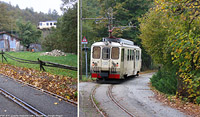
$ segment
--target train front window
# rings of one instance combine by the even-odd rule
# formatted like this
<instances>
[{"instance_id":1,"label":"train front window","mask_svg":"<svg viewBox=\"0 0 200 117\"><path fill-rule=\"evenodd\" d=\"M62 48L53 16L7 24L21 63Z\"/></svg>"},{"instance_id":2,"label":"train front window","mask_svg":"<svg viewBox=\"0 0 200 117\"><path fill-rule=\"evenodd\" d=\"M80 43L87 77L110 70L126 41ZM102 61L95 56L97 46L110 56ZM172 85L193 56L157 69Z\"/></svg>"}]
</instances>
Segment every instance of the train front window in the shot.
<instances>
[{"instance_id":1,"label":"train front window","mask_svg":"<svg viewBox=\"0 0 200 117\"><path fill-rule=\"evenodd\" d=\"M113 47L112 50L111 58L114 59L119 59L119 48L117 47Z\"/></svg>"},{"instance_id":2,"label":"train front window","mask_svg":"<svg viewBox=\"0 0 200 117\"><path fill-rule=\"evenodd\" d=\"M93 47L93 58L96 59L100 59L101 48L97 46L95 47Z\"/></svg>"},{"instance_id":3,"label":"train front window","mask_svg":"<svg viewBox=\"0 0 200 117\"><path fill-rule=\"evenodd\" d=\"M105 59L110 59L110 48L106 47L104 47L102 51L102 57L105 61Z\"/></svg>"}]
</instances>

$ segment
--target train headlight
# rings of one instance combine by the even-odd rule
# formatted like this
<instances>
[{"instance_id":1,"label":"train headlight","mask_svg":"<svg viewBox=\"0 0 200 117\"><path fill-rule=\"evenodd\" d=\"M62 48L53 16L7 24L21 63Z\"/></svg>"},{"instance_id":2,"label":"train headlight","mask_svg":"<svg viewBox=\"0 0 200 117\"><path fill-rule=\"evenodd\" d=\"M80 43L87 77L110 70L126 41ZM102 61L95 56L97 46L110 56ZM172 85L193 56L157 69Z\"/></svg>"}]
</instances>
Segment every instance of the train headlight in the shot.
<instances>
[{"instance_id":1,"label":"train headlight","mask_svg":"<svg viewBox=\"0 0 200 117\"><path fill-rule=\"evenodd\" d=\"M118 63L116 63L112 62L113 67L118 67L119 66Z\"/></svg>"},{"instance_id":2,"label":"train headlight","mask_svg":"<svg viewBox=\"0 0 200 117\"><path fill-rule=\"evenodd\" d=\"M95 66L97 66L97 63L93 62L92 63L93 68Z\"/></svg>"},{"instance_id":3,"label":"train headlight","mask_svg":"<svg viewBox=\"0 0 200 117\"><path fill-rule=\"evenodd\" d=\"M118 67L119 66L117 62L116 67Z\"/></svg>"}]
</instances>

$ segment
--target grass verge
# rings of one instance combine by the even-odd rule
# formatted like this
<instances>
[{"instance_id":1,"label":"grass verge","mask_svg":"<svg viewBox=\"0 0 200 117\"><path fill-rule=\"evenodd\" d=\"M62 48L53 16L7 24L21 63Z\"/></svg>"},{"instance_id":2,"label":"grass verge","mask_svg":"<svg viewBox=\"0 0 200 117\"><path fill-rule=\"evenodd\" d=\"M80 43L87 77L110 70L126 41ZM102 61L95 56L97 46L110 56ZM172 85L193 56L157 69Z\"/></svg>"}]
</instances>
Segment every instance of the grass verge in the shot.
<instances>
[{"instance_id":1,"label":"grass verge","mask_svg":"<svg viewBox=\"0 0 200 117\"><path fill-rule=\"evenodd\" d=\"M39 55L43 52L5 52L8 54L15 57L24 59L28 60L32 60L37 61L37 57L38 58L43 61L47 61L56 63L61 64L72 66L77 66L77 55L69 54L66 55L68 56L61 56L57 57L51 56L43 56ZM58 75L62 75L74 78L77 78L77 72L75 71L64 69L48 67L45 67L46 72L48 72L52 74ZM20 67L31 68L36 69L34 70L39 70L40 68L38 64L34 64L20 63L16 61L10 59L6 57L8 61L8 63L6 63L4 60L4 63L16 66Z\"/></svg>"}]
</instances>

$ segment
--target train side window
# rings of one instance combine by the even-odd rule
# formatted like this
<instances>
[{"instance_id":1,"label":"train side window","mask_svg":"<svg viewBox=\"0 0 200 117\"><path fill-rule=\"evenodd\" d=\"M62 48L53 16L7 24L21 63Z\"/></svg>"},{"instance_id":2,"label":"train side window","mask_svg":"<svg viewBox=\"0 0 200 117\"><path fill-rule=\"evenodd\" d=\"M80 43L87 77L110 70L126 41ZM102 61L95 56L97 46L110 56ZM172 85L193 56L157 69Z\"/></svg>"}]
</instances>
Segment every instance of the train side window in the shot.
<instances>
[{"instance_id":1,"label":"train side window","mask_svg":"<svg viewBox=\"0 0 200 117\"><path fill-rule=\"evenodd\" d=\"M130 60L132 60L132 56L133 56L132 50L130 50Z\"/></svg>"},{"instance_id":2,"label":"train side window","mask_svg":"<svg viewBox=\"0 0 200 117\"><path fill-rule=\"evenodd\" d=\"M49 24L50 23L46 23L47 27Z\"/></svg>"},{"instance_id":3,"label":"train side window","mask_svg":"<svg viewBox=\"0 0 200 117\"><path fill-rule=\"evenodd\" d=\"M132 50L132 60L134 60L134 50Z\"/></svg>"},{"instance_id":4,"label":"train side window","mask_svg":"<svg viewBox=\"0 0 200 117\"><path fill-rule=\"evenodd\" d=\"M102 51L102 57L105 61L105 59L110 59L110 48L106 47L104 47Z\"/></svg>"},{"instance_id":5,"label":"train side window","mask_svg":"<svg viewBox=\"0 0 200 117\"><path fill-rule=\"evenodd\" d=\"M135 54L134 49L133 52L132 60L134 60Z\"/></svg>"},{"instance_id":6,"label":"train side window","mask_svg":"<svg viewBox=\"0 0 200 117\"><path fill-rule=\"evenodd\" d=\"M55 26L57 23L54 23Z\"/></svg>"},{"instance_id":7,"label":"train side window","mask_svg":"<svg viewBox=\"0 0 200 117\"><path fill-rule=\"evenodd\" d=\"M129 61L129 50L128 48L127 55L127 61Z\"/></svg>"},{"instance_id":8,"label":"train side window","mask_svg":"<svg viewBox=\"0 0 200 117\"><path fill-rule=\"evenodd\" d=\"M119 59L119 48L117 47L113 47L112 50L111 58L114 59Z\"/></svg>"},{"instance_id":9,"label":"train side window","mask_svg":"<svg viewBox=\"0 0 200 117\"><path fill-rule=\"evenodd\" d=\"M52 23L49 24L52 26Z\"/></svg>"},{"instance_id":10,"label":"train side window","mask_svg":"<svg viewBox=\"0 0 200 117\"><path fill-rule=\"evenodd\" d=\"M95 47L93 47L93 52L92 55L93 53L93 58L96 59L100 59L101 48L97 46Z\"/></svg>"},{"instance_id":11,"label":"train side window","mask_svg":"<svg viewBox=\"0 0 200 117\"><path fill-rule=\"evenodd\" d=\"M136 54L136 60L139 60L139 51L137 49Z\"/></svg>"},{"instance_id":12,"label":"train side window","mask_svg":"<svg viewBox=\"0 0 200 117\"><path fill-rule=\"evenodd\" d=\"M121 60L123 63L124 59L124 49L122 49L121 52Z\"/></svg>"}]
</instances>

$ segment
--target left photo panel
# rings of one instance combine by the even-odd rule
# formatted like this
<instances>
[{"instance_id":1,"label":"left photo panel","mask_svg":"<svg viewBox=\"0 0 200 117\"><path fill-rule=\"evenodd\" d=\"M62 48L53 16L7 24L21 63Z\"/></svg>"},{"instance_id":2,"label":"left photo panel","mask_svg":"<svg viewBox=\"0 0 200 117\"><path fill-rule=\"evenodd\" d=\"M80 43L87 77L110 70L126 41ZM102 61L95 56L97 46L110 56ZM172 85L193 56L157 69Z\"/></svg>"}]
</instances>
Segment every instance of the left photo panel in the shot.
<instances>
[{"instance_id":1,"label":"left photo panel","mask_svg":"<svg viewBox=\"0 0 200 117\"><path fill-rule=\"evenodd\" d=\"M62 117L66 116L71 117L77 117L78 106L78 88L77 61L78 57L77 46L77 0L10 0L0 0L0 116L51 116Z\"/></svg>"}]
</instances>

